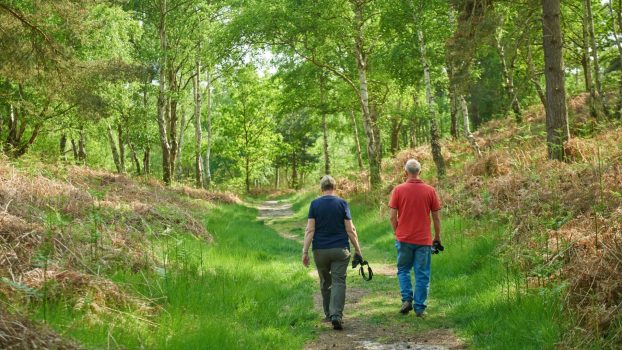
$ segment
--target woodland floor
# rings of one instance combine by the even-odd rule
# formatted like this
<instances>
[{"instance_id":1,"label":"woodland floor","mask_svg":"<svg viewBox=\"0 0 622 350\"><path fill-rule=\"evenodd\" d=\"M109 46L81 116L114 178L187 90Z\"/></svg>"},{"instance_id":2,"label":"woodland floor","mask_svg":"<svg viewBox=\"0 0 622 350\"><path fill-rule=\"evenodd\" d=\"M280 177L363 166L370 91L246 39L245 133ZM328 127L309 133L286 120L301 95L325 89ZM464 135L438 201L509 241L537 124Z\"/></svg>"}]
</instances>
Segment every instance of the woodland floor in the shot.
<instances>
[{"instance_id":1,"label":"woodland floor","mask_svg":"<svg viewBox=\"0 0 622 350\"><path fill-rule=\"evenodd\" d=\"M466 344L454 334L453 330L444 328L420 330L421 325L416 325L427 321L415 317L413 313L403 316L398 313L399 299L392 305L387 305L386 295L388 291L372 287L375 280L354 286L348 285L346 300L343 331L334 331L330 323L322 322L321 297L319 290L314 297L315 306L318 315L317 330L317 339L307 344L304 349L341 349L377 350L400 349L436 350L466 349ZM302 243L304 220L295 219L291 204L285 200L277 201L265 201L258 208L258 219L273 227L282 238L296 241ZM382 264L373 263L374 276L393 279L396 285L391 292L397 292L396 270L394 266L388 263ZM381 322L377 321L379 312L394 312L394 315L386 315ZM309 274L318 282L318 277L315 269L309 268ZM396 317L412 319L412 324L396 321ZM374 311L374 306L380 302L386 304ZM353 271L350 275L357 277Z\"/></svg>"}]
</instances>

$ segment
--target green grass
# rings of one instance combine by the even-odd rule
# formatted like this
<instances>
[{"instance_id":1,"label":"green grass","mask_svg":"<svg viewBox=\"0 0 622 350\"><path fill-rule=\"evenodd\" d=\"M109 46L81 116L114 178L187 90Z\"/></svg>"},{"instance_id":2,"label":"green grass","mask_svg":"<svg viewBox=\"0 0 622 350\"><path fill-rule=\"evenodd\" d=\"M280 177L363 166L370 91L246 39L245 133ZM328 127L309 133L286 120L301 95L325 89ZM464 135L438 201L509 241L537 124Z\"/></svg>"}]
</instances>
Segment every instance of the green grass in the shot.
<instances>
[{"instance_id":1,"label":"green grass","mask_svg":"<svg viewBox=\"0 0 622 350\"><path fill-rule=\"evenodd\" d=\"M121 307L112 314L98 319L83 311L75 310L71 304L58 301L47 307L47 320L54 328L92 348L207 349L300 349L315 336L319 316L314 309L312 295L317 292L317 283L309 277L299 261L300 244L277 236L275 229L291 232L302 238L308 205L317 193L301 192L291 197L295 216L290 219L278 219L271 228L255 221L256 210L236 205L211 205L205 213L205 224L215 241L209 243L181 233L149 237L150 248L160 262L156 268L140 271L118 269L106 275L125 289L153 300L156 312L146 318L130 309ZM561 292L543 288L525 290L523 280L506 267L502 249L504 226L489 219L475 221L452 217L443 219L443 239L446 251L433 258L432 279L427 320L423 322L412 317L404 317L397 312L400 305L399 285L395 276L375 275L373 282L365 282L352 271L348 277L348 286L367 291L355 310L346 310L347 317L358 317L369 324L410 333L450 327L474 349L553 349L560 339L564 324L558 321ZM350 202L353 217L359 233L365 257L373 265L394 264L396 253L386 210L364 199L355 198ZM42 309L38 308L36 318L42 319Z\"/></svg>"},{"instance_id":2,"label":"green grass","mask_svg":"<svg viewBox=\"0 0 622 350\"><path fill-rule=\"evenodd\" d=\"M167 237L153 238L152 247L164 265L151 271L136 272L119 270L109 276L113 281L156 301L161 311L149 320L154 324L141 321L119 309L118 317L107 317L102 324L75 321L88 319L86 314L75 311L71 306L58 301L50 307L48 321L58 330L93 348L111 347L163 349L298 349L313 336L313 323L317 317L313 311L312 293L314 284L297 259L300 248L296 243L282 239L271 229L255 221L256 210L234 205L222 205L211 208L206 214L205 224L216 241L211 244L183 234L173 234Z\"/></svg>"},{"instance_id":3,"label":"green grass","mask_svg":"<svg viewBox=\"0 0 622 350\"><path fill-rule=\"evenodd\" d=\"M397 278L393 276L376 276L372 282L365 282L354 274L347 279L353 287L368 289L374 292L355 313L373 323L389 326L401 323L411 327L413 331L422 331L439 328L453 328L473 349L554 349L556 343L561 340L561 333L564 325L560 323L560 291L542 288L525 290L524 279L503 261L501 248L505 226L488 219L477 221L451 217L443 220L443 243L446 250L432 259L432 277L428 308L429 316L423 323L401 316L397 312L401 303ZM369 205L354 199L350 204L354 221L358 229L364 255L371 265L382 263L393 264L396 258L393 235L387 217L381 216L377 205Z\"/></svg>"}]
</instances>

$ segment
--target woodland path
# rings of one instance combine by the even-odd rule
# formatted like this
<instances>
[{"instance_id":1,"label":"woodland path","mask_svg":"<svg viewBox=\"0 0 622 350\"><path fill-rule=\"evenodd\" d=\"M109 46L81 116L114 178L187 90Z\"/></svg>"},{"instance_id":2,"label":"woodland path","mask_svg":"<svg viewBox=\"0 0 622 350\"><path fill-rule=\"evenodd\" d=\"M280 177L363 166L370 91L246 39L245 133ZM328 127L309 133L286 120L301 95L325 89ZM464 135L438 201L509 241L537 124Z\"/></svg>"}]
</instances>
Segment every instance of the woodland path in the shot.
<instances>
[{"instance_id":1,"label":"woodland path","mask_svg":"<svg viewBox=\"0 0 622 350\"><path fill-rule=\"evenodd\" d=\"M465 343L455 336L451 329L435 329L424 331L416 331L407 323L397 323L375 322L379 312L385 312L385 307L380 310L373 310L377 297L387 293L381 290L374 290L371 286L372 281L369 285L365 284L362 288L348 286L346 300L343 331L334 331L330 323L322 322L321 317L322 313L321 298L319 291L314 295L314 302L318 315L317 333L319 334L318 338L304 347L308 350L323 349L349 350L353 349L364 350L414 349L419 350L443 350L466 349ZM293 240L302 244L304 222L298 222L293 217L292 205L284 199L280 201L267 201L258 206L258 219L273 227L278 234L285 239ZM395 278L395 268L387 264L373 264L375 276ZM426 321L415 318L414 313L405 316L399 315L411 319L413 323ZM316 269L309 268L309 275L318 280ZM396 313L400 305L391 305ZM392 315L386 319L393 319L396 315ZM293 232L303 232L298 235Z\"/></svg>"}]
</instances>

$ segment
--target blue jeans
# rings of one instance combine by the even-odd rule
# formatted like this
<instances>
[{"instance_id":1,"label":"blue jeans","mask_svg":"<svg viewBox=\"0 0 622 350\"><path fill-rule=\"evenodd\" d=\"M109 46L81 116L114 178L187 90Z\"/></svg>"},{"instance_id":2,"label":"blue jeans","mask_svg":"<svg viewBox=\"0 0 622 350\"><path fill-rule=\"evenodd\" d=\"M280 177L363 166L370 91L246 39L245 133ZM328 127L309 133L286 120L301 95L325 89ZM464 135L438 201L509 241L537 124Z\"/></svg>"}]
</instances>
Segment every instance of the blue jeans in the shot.
<instances>
[{"instance_id":1,"label":"blue jeans","mask_svg":"<svg viewBox=\"0 0 622 350\"><path fill-rule=\"evenodd\" d=\"M399 282L402 301L413 301L413 307L416 313L423 312L427 306L426 301L429 292L430 276L431 254L431 246L426 246L413 244L396 241L397 255L397 274ZM411 269L414 269L415 279L415 290L413 294L410 273Z\"/></svg>"}]
</instances>

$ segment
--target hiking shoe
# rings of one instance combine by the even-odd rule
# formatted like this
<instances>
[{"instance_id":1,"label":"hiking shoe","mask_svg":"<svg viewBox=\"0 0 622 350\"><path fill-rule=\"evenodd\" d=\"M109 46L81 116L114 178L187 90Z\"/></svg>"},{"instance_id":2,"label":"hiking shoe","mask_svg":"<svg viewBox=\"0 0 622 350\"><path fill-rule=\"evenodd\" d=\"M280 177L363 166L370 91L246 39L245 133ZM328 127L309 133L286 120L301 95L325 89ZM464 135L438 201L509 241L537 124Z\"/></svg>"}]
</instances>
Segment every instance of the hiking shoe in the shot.
<instances>
[{"instance_id":1,"label":"hiking shoe","mask_svg":"<svg viewBox=\"0 0 622 350\"><path fill-rule=\"evenodd\" d=\"M331 318L329 316L325 316L322 320L323 323L327 323L332 322Z\"/></svg>"},{"instance_id":2,"label":"hiking shoe","mask_svg":"<svg viewBox=\"0 0 622 350\"><path fill-rule=\"evenodd\" d=\"M427 315L425 312L426 311L421 310L423 311L416 312L416 317L423 319L426 319Z\"/></svg>"},{"instance_id":3,"label":"hiking shoe","mask_svg":"<svg viewBox=\"0 0 622 350\"><path fill-rule=\"evenodd\" d=\"M335 315L331 317L331 322L335 330L342 330L343 328L343 323L341 317Z\"/></svg>"},{"instance_id":4,"label":"hiking shoe","mask_svg":"<svg viewBox=\"0 0 622 350\"><path fill-rule=\"evenodd\" d=\"M413 308L412 303L412 301L404 301L400 310L400 314L401 313L405 315L409 313Z\"/></svg>"}]
</instances>

